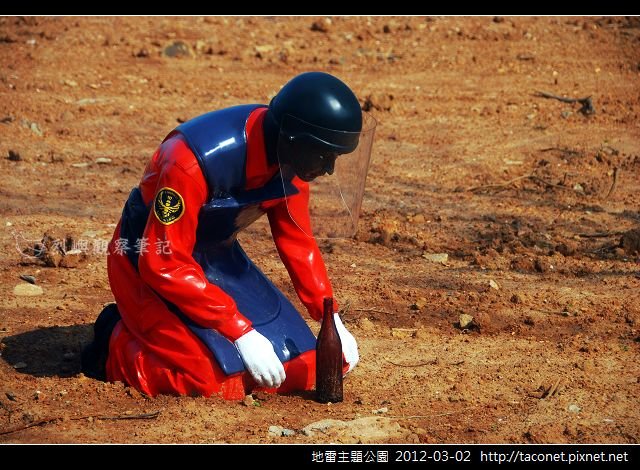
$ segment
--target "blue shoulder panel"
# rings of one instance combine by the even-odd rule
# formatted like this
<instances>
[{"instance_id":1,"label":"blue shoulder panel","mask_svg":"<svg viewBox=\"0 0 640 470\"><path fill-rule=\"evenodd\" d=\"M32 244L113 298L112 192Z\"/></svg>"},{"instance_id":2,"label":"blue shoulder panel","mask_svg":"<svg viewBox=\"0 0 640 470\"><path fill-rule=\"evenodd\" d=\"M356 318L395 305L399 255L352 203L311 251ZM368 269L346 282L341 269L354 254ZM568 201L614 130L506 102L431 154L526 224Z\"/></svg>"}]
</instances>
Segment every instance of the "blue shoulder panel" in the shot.
<instances>
[{"instance_id":1,"label":"blue shoulder panel","mask_svg":"<svg viewBox=\"0 0 640 470\"><path fill-rule=\"evenodd\" d=\"M190 120L178 126L176 130L184 136L197 158L208 185L210 196L220 195L228 193L235 188L243 188L245 180L246 146L246 122L251 112L260 107L266 106L258 104L241 105L207 113Z\"/></svg>"}]
</instances>

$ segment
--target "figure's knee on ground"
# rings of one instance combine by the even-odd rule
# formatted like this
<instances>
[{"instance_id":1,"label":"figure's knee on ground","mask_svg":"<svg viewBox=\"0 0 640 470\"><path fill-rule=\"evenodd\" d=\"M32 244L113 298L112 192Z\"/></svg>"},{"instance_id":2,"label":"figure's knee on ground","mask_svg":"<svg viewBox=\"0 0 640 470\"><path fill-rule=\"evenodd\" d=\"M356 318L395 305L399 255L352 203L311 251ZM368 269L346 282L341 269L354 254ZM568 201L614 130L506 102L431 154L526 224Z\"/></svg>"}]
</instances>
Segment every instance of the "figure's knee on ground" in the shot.
<instances>
[{"instance_id":1,"label":"figure's knee on ground","mask_svg":"<svg viewBox=\"0 0 640 470\"><path fill-rule=\"evenodd\" d=\"M224 384L229 379L217 365L210 352L203 347L193 350L185 346L185 351L168 351L140 341L128 331L124 323L119 323L113 332L107 366L107 377L109 381L120 381L147 395L154 396L161 394L195 396L208 396L218 393L225 393L226 388L231 389L239 388L237 384ZM195 341L194 345L199 346L195 338L185 337L185 343Z\"/></svg>"}]
</instances>

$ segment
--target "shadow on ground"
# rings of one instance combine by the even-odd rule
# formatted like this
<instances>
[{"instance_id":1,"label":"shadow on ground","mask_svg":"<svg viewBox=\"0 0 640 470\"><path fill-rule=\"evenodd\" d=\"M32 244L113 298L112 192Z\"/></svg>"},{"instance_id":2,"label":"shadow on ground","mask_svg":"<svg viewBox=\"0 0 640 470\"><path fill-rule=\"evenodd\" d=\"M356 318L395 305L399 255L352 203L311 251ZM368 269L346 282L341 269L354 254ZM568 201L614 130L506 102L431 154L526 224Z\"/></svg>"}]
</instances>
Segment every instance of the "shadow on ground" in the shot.
<instances>
[{"instance_id":1,"label":"shadow on ground","mask_svg":"<svg viewBox=\"0 0 640 470\"><path fill-rule=\"evenodd\" d=\"M42 328L3 338L2 342L6 345L2 352L2 357L7 363L16 368L19 372L39 377L69 377L80 373L80 358L82 349L92 338L92 324Z\"/></svg>"}]
</instances>

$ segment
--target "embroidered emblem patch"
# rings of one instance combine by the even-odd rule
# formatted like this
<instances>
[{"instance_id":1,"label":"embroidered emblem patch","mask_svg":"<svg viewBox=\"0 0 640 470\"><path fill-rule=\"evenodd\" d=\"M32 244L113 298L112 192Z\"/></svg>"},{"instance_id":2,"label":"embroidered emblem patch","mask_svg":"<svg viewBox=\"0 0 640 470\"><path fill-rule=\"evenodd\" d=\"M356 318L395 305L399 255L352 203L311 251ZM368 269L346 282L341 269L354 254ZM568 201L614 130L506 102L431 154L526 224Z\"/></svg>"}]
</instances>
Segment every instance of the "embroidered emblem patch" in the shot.
<instances>
[{"instance_id":1,"label":"embroidered emblem patch","mask_svg":"<svg viewBox=\"0 0 640 470\"><path fill-rule=\"evenodd\" d=\"M158 192L154 202L154 211L155 215L160 222L165 225L169 225L180 219L184 213L184 201L181 195L177 192L169 187L165 187Z\"/></svg>"}]
</instances>

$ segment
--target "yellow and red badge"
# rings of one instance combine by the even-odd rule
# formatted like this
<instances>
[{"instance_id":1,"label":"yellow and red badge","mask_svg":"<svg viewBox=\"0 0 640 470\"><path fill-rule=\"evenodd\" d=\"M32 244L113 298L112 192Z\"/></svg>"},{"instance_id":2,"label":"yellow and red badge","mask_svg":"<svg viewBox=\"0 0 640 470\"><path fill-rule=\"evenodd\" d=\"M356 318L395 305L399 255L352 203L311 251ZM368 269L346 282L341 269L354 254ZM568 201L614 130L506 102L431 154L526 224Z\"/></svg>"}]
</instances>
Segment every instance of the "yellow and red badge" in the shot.
<instances>
[{"instance_id":1,"label":"yellow and red badge","mask_svg":"<svg viewBox=\"0 0 640 470\"><path fill-rule=\"evenodd\" d=\"M168 187L164 187L156 195L154 203L154 211L155 215L160 222L165 225L169 225L174 223L180 219L184 213L185 206L183 198L178 192L173 189Z\"/></svg>"}]
</instances>

